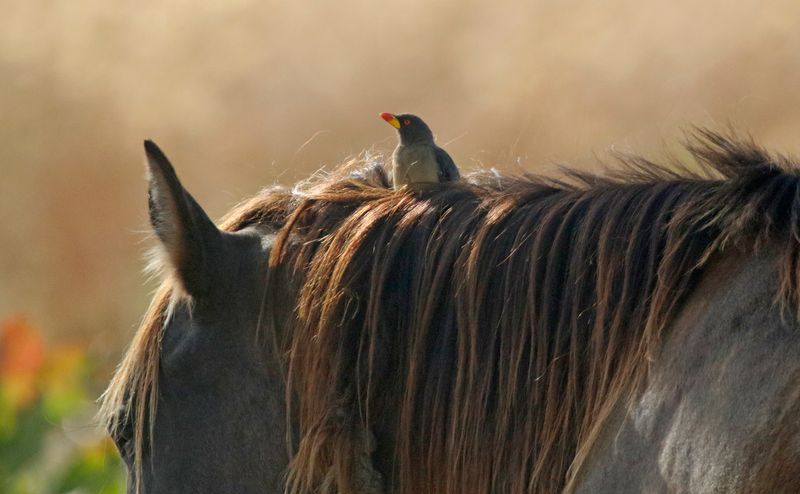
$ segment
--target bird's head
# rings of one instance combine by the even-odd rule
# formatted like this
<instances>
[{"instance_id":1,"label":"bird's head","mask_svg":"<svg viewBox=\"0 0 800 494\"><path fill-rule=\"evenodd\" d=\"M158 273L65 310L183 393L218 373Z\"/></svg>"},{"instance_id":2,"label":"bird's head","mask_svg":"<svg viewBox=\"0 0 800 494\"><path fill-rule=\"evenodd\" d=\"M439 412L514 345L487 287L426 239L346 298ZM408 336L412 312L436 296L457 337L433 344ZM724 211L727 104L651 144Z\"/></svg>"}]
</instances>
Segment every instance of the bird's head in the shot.
<instances>
[{"instance_id":1,"label":"bird's head","mask_svg":"<svg viewBox=\"0 0 800 494\"><path fill-rule=\"evenodd\" d=\"M432 132L425 122L417 116L412 114L402 114L396 115L384 112L380 114L381 118L397 129L400 136L400 140L402 144L408 144L433 142L434 138Z\"/></svg>"}]
</instances>

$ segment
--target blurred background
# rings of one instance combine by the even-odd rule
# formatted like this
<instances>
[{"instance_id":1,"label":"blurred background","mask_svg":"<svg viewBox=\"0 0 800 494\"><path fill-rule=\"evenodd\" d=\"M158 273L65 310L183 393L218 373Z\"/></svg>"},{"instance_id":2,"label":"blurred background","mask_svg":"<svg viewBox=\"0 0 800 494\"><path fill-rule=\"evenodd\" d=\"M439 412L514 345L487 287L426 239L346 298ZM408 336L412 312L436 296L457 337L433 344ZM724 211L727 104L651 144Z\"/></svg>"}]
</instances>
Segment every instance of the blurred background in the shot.
<instances>
[{"instance_id":1,"label":"blurred background","mask_svg":"<svg viewBox=\"0 0 800 494\"><path fill-rule=\"evenodd\" d=\"M167 151L186 186L215 219L238 201L273 183L289 184L368 148L386 152L395 146L395 132L376 116L380 111L411 111L423 116L463 170L492 165L507 171L536 170L558 161L591 168L611 148L657 156L680 140L683 130L694 124L720 128L732 124L778 152L800 153L800 2L786 0L640 2L635 0L492 1L444 0L293 2L238 0L195 2L140 1L124 3L90 0L67 2L0 0L0 399L0 493L121 492L122 478L114 450L92 424L95 403L146 307L155 282L145 283L140 256L149 246L141 141L152 137Z\"/></svg>"}]
</instances>

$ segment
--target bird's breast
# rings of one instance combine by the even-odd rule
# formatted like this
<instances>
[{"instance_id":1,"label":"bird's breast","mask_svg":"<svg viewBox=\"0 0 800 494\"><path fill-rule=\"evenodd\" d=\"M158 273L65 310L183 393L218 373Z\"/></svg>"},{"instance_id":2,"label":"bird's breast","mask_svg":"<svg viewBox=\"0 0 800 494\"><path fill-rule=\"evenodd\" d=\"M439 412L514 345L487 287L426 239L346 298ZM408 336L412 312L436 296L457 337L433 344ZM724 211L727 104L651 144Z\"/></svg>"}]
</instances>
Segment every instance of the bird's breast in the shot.
<instances>
[{"instance_id":1,"label":"bird's breast","mask_svg":"<svg viewBox=\"0 0 800 494\"><path fill-rule=\"evenodd\" d=\"M393 171L394 181L396 186L404 184L422 182L439 182L438 166L433 147L426 145L400 145L395 150L393 157Z\"/></svg>"}]
</instances>

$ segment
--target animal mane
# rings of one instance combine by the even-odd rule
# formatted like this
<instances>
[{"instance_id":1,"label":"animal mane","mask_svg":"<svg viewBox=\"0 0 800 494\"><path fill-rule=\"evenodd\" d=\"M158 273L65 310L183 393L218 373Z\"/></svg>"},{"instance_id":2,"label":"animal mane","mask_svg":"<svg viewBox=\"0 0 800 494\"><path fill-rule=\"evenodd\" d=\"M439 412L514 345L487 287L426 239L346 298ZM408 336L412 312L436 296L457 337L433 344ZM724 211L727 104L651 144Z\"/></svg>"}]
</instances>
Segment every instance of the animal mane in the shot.
<instances>
[{"instance_id":1,"label":"animal mane","mask_svg":"<svg viewBox=\"0 0 800 494\"><path fill-rule=\"evenodd\" d=\"M140 492L141 471L146 437L152 438L159 386L159 366L162 335L176 305L181 301L188 301L191 307L191 299L183 289L161 248L157 246L147 253L145 271L151 275L161 275L164 279L157 289L147 310L108 386L100 398L97 419L113 435L128 435L133 447L133 473L136 493ZM369 186L387 189L391 186L383 167L373 157L365 154L345 161L332 173L319 172L291 189L279 186L267 188L231 209L218 223L221 230L233 232L255 225L264 226L277 231L284 227L288 217L307 193L316 191L328 184L344 187L350 184L362 187ZM132 430L126 429L132 424Z\"/></svg>"},{"instance_id":2,"label":"animal mane","mask_svg":"<svg viewBox=\"0 0 800 494\"><path fill-rule=\"evenodd\" d=\"M363 431L379 430L377 448L394 460L385 472L394 492L558 492L575 475L613 406L636 395L667 327L711 257L728 249L751 250L771 245L780 264L778 302L796 316L800 303L800 176L790 160L768 153L749 140L698 129L687 148L695 162L659 165L637 157L622 157L616 169L600 175L564 170L559 179L530 175L511 177L488 171L473 172L460 182L393 192L381 162L317 177L291 191L274 188L233 209L222 225L235 231L252 224L270 224L278 231L269 265L290 267L299 288L295 324L279 338L287 377L287 407L301 437L288 470L287 492L318 492L327 486L346 493L358 490L359 455L375 447ZM175 283L168 279L159 291L102 401L101 415L111 430L121 426L120 409L131 415L135 426L136 464L140 465L146 425L155 414L160 340ZM283 289L275 283L266 292Z\"/></svg>"}]
</instances>

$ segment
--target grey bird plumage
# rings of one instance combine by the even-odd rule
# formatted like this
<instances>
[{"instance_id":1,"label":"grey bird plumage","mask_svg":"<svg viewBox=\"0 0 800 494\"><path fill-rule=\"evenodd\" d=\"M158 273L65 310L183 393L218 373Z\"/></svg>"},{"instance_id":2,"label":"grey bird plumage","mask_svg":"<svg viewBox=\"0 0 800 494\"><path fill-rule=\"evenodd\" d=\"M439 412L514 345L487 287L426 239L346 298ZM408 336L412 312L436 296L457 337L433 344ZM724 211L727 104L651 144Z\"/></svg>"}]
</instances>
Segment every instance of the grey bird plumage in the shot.
<instances>
[{"instance_id":1,"label":"grey bird plumage","mask_svg":"<svg viewBox=\"0 0 800 494\"><path fill-rule=\"evenodd\" d=\"M394 115L390 113L381 113L381 117L398 130L400 141L393 154L392 165L394 188L399 189L405 185L417 183L436 183L454 181L460 178L459 170L453 160L446 151L436 145L432 131L422 119L412 114L406 114Z\"/></svg>"}]
</instances>

